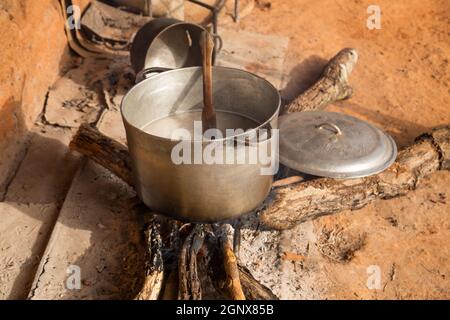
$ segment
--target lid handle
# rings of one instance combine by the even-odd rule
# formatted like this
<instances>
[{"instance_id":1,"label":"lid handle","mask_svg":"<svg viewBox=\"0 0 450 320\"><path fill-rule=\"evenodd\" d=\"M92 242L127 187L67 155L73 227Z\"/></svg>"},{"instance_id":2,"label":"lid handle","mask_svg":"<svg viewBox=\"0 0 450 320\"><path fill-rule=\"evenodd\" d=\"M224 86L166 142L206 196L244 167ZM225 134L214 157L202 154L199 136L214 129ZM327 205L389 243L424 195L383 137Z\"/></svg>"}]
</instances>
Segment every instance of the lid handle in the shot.
<instances>
[{"instance_id":1,"label":"lid handle","mask_svg":"<svg viewBox=\"0 0 450 320\"><path fill-rule=\"evenodd\" d=\"M332 123L328 122L324 122L324 123L317 125L316 128L321 129L322 129L327 126L332 128L334 131L336 135L342 135L342 132L340 128L336 125Z\"/></svg>"}]
</instances>

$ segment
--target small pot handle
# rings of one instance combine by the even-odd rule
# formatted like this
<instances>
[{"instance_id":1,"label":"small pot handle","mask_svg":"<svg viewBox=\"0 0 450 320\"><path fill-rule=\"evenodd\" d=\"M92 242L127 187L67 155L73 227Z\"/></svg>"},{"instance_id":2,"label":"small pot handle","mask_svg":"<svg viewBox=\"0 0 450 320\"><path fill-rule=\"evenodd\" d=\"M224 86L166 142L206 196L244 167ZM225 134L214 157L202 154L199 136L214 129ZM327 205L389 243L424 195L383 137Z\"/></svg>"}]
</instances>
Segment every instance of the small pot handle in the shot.
<instances>
[{"instance_id":1,"label":"small pot handle","mask_svg":"<svg viewBox=\"0 0 450 320\"><path fill-rule=\"evenodd\" d=\"M213 39L214 43L213 54L213 63L215 62L216 58L216 57L222 49L223 45L223 41L220 35L214 34L212 34Z\"/></svg>"},{"instance_id":2,"label":"small pot handle","mask_svg":"<svg viewBox=\"0 0 450 320\"><path fill-rule=\"evenodd\" d=\"M157 73L161 73L167 71L172 70L171 68L157 67L152 67L144 69L137 73L135 81L136 84L152 76L152 74Z\"/></svg>"},{"instance_id":3,"label":"small pot handle","mask_svg":"<svg viewBox=\"0 0 450 320\"><path fill-rule=\"evenodd\" d=\"M266 124L257 129L254 130L256 130L257 138L258 139L256 143L259 143L263 141L259 141L260 138L259 133L261 133L257 130L267 130L267 137L263 140L266 141L272 139L274 127L269 123L266 123ZM254 141L250 141L248 135L250 134L246 133L245 133L242 135L234 138L234 141L237 142L243 143L247 146L248 146L255 143Z\"/></svg>"}]
</instances>

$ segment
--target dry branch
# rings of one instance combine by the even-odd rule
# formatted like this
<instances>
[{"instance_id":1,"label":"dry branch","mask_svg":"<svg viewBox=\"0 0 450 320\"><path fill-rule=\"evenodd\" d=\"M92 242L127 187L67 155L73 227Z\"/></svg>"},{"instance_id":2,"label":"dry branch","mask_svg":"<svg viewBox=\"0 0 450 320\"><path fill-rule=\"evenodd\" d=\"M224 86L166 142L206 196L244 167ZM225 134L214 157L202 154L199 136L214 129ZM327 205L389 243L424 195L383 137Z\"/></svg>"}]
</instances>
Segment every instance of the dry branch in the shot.
<instances>
[{"instance_id":1,"label":"dry branch","mask_svg":"<svg viewBox=\"0 0 450 320\"><path fill-rule=\"evenodd\" d=\"M226 235L226 232L217 227L215 230L214 234L209 234L206 238L204 250L207 270L210 278L215 288L224 298L232 300L245 300L244 292L240 280L240 276L236 258L233 251L230 243Z\"/></svg>"},{"instance_id":2,"label":"dry branch","mask_svg":"<svg viewBox=\"0 0 450 320\"><path fill-rule=\"evenodd\" d=\"M226 276L224 284L224 289L229 293L231 300L245 300L245 296L242 289L239 273L239 269L237 263L237 259L233 251L233 248L227 236L225 231L223 230L217 230L217 236L219 244L220 252L221 259L218 261L223 261L224 270Z\"/></svg>"},{"instance_id":3,"label":"dry branch","mask_svg":"<svg viewBox=\"0 0 450 320\"><path fill-rule=\"evenodd\" d=\"M216 232L216 234L210 233L206 236L203 251L204 259L209 277L217 292L225 299L268 300L275 300L279 298L268 288L256 280L247 268L238 264L234 252L230 250L231 246L224 232ZM225 247L223 244L227 242ZM236 271L238 271L238 276Z\"/></svg>"},{"instance_id":4,"label":"dry branch","mask_svg":"<svg viewBox=\"0 0 450 320\"><path fill-rule=\"evenodd\" d=\"M178 279L179 277L178 296L178 300L201 300L202 294L201 283L197 271L197 255L203 244L203 230L202 225L196 225L191 232L186 238L181 248L178 263Z\"/></svg>"},{"instance_id":5,"label":"dry branch","mask_svg":"<svg viewBox=\"0 0 450 320\"><path fill-rule=\"evenodd\" d=\"M319 80L284 108L284 112L288 113L319 109L327 104L340 100L349 98L352 94L352 89L348 83L348 77L351 73L358 59L358 55L355 49L347 48L342 50L335 56L331 59L325 67Z\"/></svg>"},{"instance_id":6,"label":"dry branch","mask_svg":"<svg viewBox=\"0 0 450 320\"><path fill-rule=\"evenodd\" d=\"M269 228L280 229L288 229L299 223L325 215L349 209L358 209L377 199L387 199L403 195L416 188L421 179L435 171L442 169L450 170L450 125L432 131L417 138L414 144L400 152L395 163L382 173L373 176L357 179L343 180L320 178L302 183L293 184L273 189L266 201L260 215L261 222Z\"/></svg>"},{"instance_id":7,"label":"dry branch","mask_svg":"<svg viewBox=\"0 0 450 320\"><path fill-rule=\"evenodd\" d=\"M69 145L70 149L79 152L112 172L131 186L134 186L131 161L127 147L112 139L104 135L94 127L88 124L82 124Z\"/></svg>"},{"instance_id":8,"label":"dry branch","mask_svg":"<svg viewBox=\"0 0 450 320\"><path fill-rule=\"evenodd\" d=\"M181 247L183 243L180 231L183 227L179 221L173 220L165 217L162 224L161 222L161 228L164 250L163 258L164 260L164 270L165 276L163 281L164 287L160 296L160 299L165 300L174 300L178 299L179 291L179 287L178 266Z\"/></svg>"},{"instance_id":9,"label":"dry branch","mask_svg":"<svg viewBox=\"0 0 450 320\"><path fill-rule=\"evenodd\" d=\"M141 290L135 298L137 300L157 300L160 294L163 282L163 261L161 249L162 247L162 241L160 231L160 223L153 219L148 226L145 232L147 247L147 253L145 265L145 278L143 286Z\"/></svg>"},{"instance_id":10,"label":"dry branch","mask_svg":"<svg viewBox=\"0 0 450 320\"><path fill-rule=\"evenodd\" d=\"M278 300L278 297L268 288L257 281L246 267L238 265L240 274L240 280L244 294L247 300Z\"/></svg>"}]
</instances>

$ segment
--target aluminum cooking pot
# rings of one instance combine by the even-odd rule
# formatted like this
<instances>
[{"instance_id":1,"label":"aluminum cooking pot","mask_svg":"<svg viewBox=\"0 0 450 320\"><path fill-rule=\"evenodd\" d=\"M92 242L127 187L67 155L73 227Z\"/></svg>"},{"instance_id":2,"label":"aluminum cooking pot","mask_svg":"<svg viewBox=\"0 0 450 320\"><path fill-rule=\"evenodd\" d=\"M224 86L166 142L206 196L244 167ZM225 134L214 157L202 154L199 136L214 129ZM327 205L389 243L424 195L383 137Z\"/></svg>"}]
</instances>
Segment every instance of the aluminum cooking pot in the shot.
<instances>
[{"instance_id":1,"label":"aluminum cooking pot","mask_svg":"<svg viewBox=\"0 0 450 320\"><path fill-rule=\"evenodd\" d=\"M199 111L203 108L202 67L190 67L163 72L146 79L134 86L123 98L121 108L130 153L132 160L136 190L141 200L149 207L174 218L196 222L214 222L239 216L256 208L267 196L271 188L274 175L262 173L261 169L268 166L258 159L254 162L237 163L189 164L174 163L172 151L181 142L143 130L148 124L171 115ZM259 128L277 128L277 122L280 105L280 96L277 89L264 79L243 70L221 67L213 67L213 97L216 111L238 115L254 120L255 126L254 131ZM257 142L240 144L234 142L243 135L233 135L213 141L218 144L225 144L233 146L235 154L246 154L256 147L263 147L269 151L275 142L275 135ZM183 141L193 149L200 144L203 148L212 141L196 140Z\"/></svg>"},{"instance_id":2,"label":"aluminum cooking pot","mask_svg":"<svg viewBox=\"0 0 450 320\"><path fill-rule=\"evenodd\" d=\"M136 34L133 40L130 50L130 58L132 66L136 73L149 73L153 68L164 69L175 69L202 65L202 57L200 45L200 39L201 33L206 30L199 25L186 22L171 18L159 18L151 21L144 25Z\"/></svg>"}]
</instances>

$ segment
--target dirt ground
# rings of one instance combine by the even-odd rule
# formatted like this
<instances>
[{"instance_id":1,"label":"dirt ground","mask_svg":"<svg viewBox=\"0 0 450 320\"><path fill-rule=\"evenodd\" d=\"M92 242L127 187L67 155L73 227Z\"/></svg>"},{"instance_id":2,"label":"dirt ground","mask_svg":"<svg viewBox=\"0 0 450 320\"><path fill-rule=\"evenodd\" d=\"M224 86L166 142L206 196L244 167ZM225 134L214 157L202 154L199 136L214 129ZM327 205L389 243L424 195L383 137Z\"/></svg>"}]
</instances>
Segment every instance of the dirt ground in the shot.
<instances>
[{"instance_id":1,"label":"dirt ground","mask_svg":"<svg viewBox=\"0 0 450 320\"><path fill-rule=\"evenodd\" d=\"M390 133L400 147L411 144L416 136L436 126L450 123L450 2L446 0L363 1L359 0L259 0L252 11L235 24L228 18L223 28L288 38L289 42L283 70L282 97L288 102L314 82L328 59L345 47L357 48L359 60L349 79L355 93L351 99L328 106L327 110L347 113L368 121ZM120 287L127 275L134 275L137 258L127 262L122 253L126 251L138 256L140 224L130 215L124 224L125 208L118 213L103 204L121 207L130 193L103 169L85 163L69 152L66 146L77 127L48 126L40 123L32 132L31 146L7 191L5 201L0 203L0 216L4 222L0 226L0 298L35 297L45 299L71 298L102 299L133 297L138 284ZM449 299L450 293L450 172L436 172L422 181L418 189L403 197L377 201L359 211L348 211L307 222L287 231L266 233L255 236L252 231L244 231L240 258L258 279L283 299ZM105 134L123 139L119 109L113 106L101 119ZM83 290L73 293L64 288L67 265L73 263L83 266ZM381 8L381 29L369 30L366 25L368 6L374 4ZM98 192L105 184L114 190L113 198L105 190ZM243 67L258 73L258 63Z\"/></svg>"},{"instance_id":2,"label":"dirt ground","mask_svg":"<svg viewBox=\"0 0 450 320\"><path fill-rule=\"evenodd\" d=\"M240 28L255 32L288 36L290 40L289 49L285 63L286 85L282 92L285 99L289 100L308 86L319 73L326 59L344 47L355 47L359 53L359 60L350 81L356 93L350 100L329 106L328 110L344 112L366 120L388 131L395 139L399 147L412 143L414 138L429 128L450 123L450 3L446 1L375 1L381 9L381 29L369 30L366 25L367 8L373 1L350 0L340 1L293 1L271 0L258 3L271 3L264 8L259 7L241 21ZM450 249L448 245L450 238L450 172L439 172L426 179L418 189L401 198L376 202L358 211L341 213L304 224L282 234L282 247L294 252L288 252L281 268L288 277L283 277L285 283L297 282L297 290L292 291L292 284L280 288L280 296L287 298L336 298L353 299L364 298L387 299L424 298L450 298ZM349 250L356 251L347 258L339 259ZM372 282L377 273L381 278L380 284ZM297 273L297 277L292 278L292 272Z\"/></svg>"}]
</instances>

